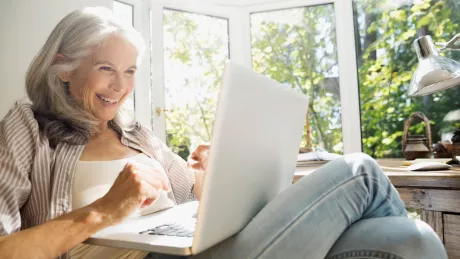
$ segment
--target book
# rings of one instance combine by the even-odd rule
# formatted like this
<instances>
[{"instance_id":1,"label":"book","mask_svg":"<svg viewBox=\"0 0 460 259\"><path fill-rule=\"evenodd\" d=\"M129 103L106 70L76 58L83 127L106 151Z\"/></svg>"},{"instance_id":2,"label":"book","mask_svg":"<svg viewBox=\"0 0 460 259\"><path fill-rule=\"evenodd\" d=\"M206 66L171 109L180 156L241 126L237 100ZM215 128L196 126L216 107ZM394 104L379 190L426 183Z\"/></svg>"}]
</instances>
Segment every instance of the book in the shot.
<instances>
[{"instance_id":1,"label":"book","mask_svg":"<svg viewBox=\"0 0 460 259\"><path fill-rule=\"evenodd\" d=\"M315 152L311 152L298 154L297 162L297 166L316 166L325 164L329 161L335 160L336 159L342 157L342 155L326 152L328 151L313 151Z\"/></svg>"}]
</instances>

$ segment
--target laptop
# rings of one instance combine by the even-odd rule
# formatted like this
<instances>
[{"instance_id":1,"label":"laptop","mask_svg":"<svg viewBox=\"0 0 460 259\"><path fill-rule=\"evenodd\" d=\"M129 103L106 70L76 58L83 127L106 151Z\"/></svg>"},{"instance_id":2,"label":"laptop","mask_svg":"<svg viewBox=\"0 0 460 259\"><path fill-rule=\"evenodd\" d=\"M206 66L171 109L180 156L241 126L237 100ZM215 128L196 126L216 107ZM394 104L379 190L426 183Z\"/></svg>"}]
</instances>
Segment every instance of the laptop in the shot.
<instances>
[{"instance_id":1,"label":"laptop","mask_svg":"<svg viewBox=\"0 0 460 259\"><path fill-rule=\"evenodd\" d=\"M178 205L152 214L126 220L120 224L101 230L84 242L90 244L149 251L159 253L185 256L199 253L234 235L244 228L259 211L279 193L292 184L300 144L308 105L307 96L238 64L230 61L226 65L222 78L221 87L208 160L208 166L202 188L201 200Z\"/></svg>"}]
</instances>

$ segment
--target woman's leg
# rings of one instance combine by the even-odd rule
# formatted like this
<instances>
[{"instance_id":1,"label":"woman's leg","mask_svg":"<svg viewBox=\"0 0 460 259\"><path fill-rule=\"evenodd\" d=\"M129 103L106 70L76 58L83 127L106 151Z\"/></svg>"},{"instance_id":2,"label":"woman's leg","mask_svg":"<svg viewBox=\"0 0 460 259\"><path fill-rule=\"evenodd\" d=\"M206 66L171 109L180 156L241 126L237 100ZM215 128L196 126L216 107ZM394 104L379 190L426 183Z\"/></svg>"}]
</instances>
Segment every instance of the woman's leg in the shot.
<instances>
[{"instance_id":1,"label":"woman's leg","mask_svg":"<svg viewBox=\"0 0 460 259\"><path fill-rule=\"evenodd\" d=\"M330 250L326 258L331 259L356 258L389 258L393 259L412 258L427 258L440 259L447 258L445 250L440 239L429 225L422 221L414 220L404 217L385 217L381 218L374 218L361 220L355 223L343 233L339 239Z\"/></svg>"},{"instance_id":2,"label":"woman's leg","mask_svg":"<svg viewBox=\"0 0 460 259\"><path fill-rule=\"evenodd\" d=\"M374 218L390 216L406 216L404 205L400 199L399 195L373 159L366 155L360 154L353 154L329 163L304 178L280 194L266 206L262 210L241 232L204 252L194 257L199 259L212 258L281 258L285 259L298 258L324 258L337 240L351 224L361 219ZM439 249L438 244L433 244L432 249Z\"/></svg>"}]
</instances>

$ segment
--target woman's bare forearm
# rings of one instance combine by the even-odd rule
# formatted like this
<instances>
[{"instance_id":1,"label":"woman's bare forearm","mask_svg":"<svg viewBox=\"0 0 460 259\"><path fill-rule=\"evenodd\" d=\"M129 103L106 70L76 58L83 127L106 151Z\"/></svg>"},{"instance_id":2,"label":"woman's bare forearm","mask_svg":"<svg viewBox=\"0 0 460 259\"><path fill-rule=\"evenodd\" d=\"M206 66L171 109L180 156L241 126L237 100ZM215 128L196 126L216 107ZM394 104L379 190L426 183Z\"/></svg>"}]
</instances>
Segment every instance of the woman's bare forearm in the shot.
<instances>
[{"instance_id":1,"label":"woman's bare forearm","mask_svg":"<svg viewBox=\"0 0 460 259\"><path fill-rule=\"evenodd\" d=\"M193 189L195 196L199 201L201 198L202 187L204 179L204 173L201 171L196 170L194 171L195 175L195 183Z\"/></svg>"},{"instance_id":2,"label":"woman's bare forearm","mask_svg":"<svg viewBox=\"0 0 460 259\"><path fill-rule=\"evenodd\" d=\"M0 258L54 258L66 252L86 239L96 232L111 225L111 221L104 215L107 215L98 209L97 205L92 204L88 206L71 212L38 226L6 236L0 237Z\"/></svg>"}]
</instances>

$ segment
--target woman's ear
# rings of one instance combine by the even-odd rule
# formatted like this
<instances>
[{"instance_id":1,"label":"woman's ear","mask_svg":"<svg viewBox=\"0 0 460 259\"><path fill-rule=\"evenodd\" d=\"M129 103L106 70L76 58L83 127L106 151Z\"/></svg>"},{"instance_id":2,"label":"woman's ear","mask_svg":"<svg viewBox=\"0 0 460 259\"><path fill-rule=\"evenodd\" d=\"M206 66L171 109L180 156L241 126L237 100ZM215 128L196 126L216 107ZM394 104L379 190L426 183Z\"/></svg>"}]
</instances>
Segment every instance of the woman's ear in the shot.
<instances>
[{"instance_id":1,"label":"woman's ear","mask_svg":"<svg viewBox=\"0 0 460 259\"><path fill-rule=\"evenodd\" d=\"M59 78L64 82L68 82L70 79L71 72L65 71L67 72L63 72L59 73ZM66 58L63 54L59 53L57 53L55 58L54 63L60 62L65 60Z\"/></svg>"}]
</instances>

